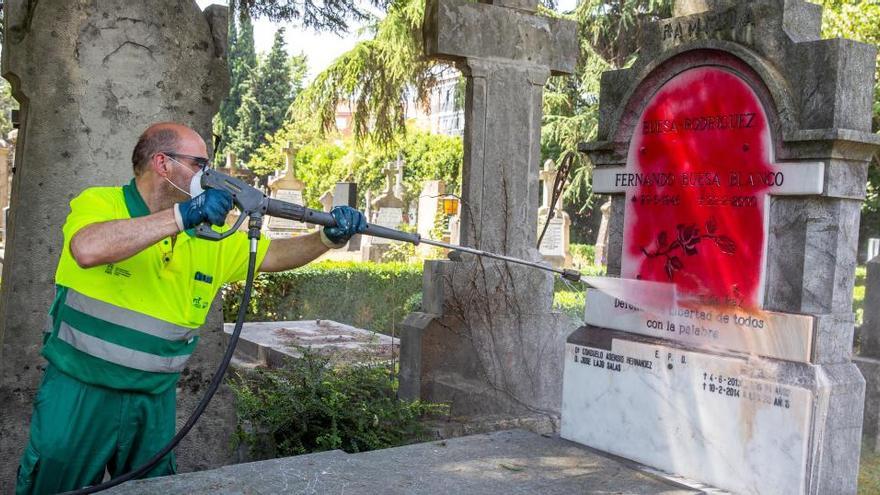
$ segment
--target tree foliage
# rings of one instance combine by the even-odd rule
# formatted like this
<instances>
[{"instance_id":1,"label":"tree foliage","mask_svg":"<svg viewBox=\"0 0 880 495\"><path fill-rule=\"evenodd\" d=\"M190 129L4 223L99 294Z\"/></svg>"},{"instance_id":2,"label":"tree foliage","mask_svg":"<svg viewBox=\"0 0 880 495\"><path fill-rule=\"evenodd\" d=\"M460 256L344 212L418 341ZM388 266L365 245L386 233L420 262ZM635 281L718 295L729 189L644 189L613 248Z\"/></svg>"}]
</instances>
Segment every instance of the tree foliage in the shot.
<instances>
[{"instance_id":1,"label":"tree foliage","mask_svg":"<svg viewBox=\"0 0 880 495\"><path fill-rule=\"evenodd\" d=\"M242 10L256 17L266 17L273 21L288 21L297 23L303 27L319 31L348 32L350 21L360 22L369 19L371 15L369 7L384 10L388 7L389 0L371 0L367 1L351 0L323 0L316 2L312 0L240 0Z\"/></svg>"},{"instance_id":2,"label":"tree foliage","mask_svg":"<svg viewBox=\"0 0 880 495\"><path fill-rule=\"evenodd\" d=\"M438 135L418 130L409 130L398 143L398 147L392 148L372 142L361 142L334 134L325 135L301 122L297 123L289 122L284 128L268 139L266 144L259 148L251 161L251 170L261 176L265 176L280 168L284 162L282 148L289 140L296 151L295 166L297 177L305 183L304 200L309 207L320 208L320 196L331 190L337 182L353 181L358 183L359 200L362 205L366 191L381 191L385 186L384 165L397 159L398 151L404 163L403 183L405 191L404 202L416 201L425 180L443 180L448 192L458 192L460 188L460 169L463 158L462 140L458 137Z\"/></svg>"},{"instance_id":3,"label":"tree foliage","mask_svg":"<svg viewBox=\"0 0 880 495\"><path fill-rule=\"evenodd\" d=\"M545 158L553 158L558 162L568 157L574 161L572 176L565 197L569 203L581 205L581 211L589 206L591 197L590 181L592 168L588 160L577 151L577 144L594 139L598 124L599 84L602 72L626 67L634 61L638 53L638 42L643 28L646 24L671 15L673 0L582 0L573 13L561 16L578 21L580 54L579 62L573 75L552 77L545 89L542 129L542 153Z\"/></svg>"},{"instance_id":4,"label":"tree foliage","mask_svg":"<svg viewBox=\"0 0 880 495\"><path fill-rule=\"evenodd\" d=\"M407 100L411 90L417 102L427 102L430 89L436 82L435 62L424 59L421 29L425 4L424 0L395 0L389 5L386 17L370 27L376 33L373 39L357 43L351 50L343 54L305 89L294 105L294 114L301 118L315 118L326 132L335 128L335 111L340 102L350 101L354 110L354 134L359 141L368 138L377 143L388 144L395 138L405 133L405 117Z\"/></svg>"},{"instance_id":5,"label":"tree foliage","mask_svg":"<svg viewBox=\"0 0 880 495\"><path fill-rule=\"evenodd\" d=\"M249 83L257 64L254 42L253 26L249 15L237 7L236 0L230 0L229 7L228 47L228 66L230 81L230 90L226 99L222 102L219 110L213 121L213 131L215 135L223 137L215 152L216 156L222 156L230 149L229 145L233 132L239 125L239 118L238 111L241 107L243 98L249 87Z\"/></svg>"},{"instance_id":6,"label":"tree foliage","mask_svg":"<svg viewBox=\"0 0 880 495\"><path fill-rule=\"evenodd\" d=\"M231 133L230 147L244 163L250 161L252 153L270 136L281 128L288 108L302 87L302 83L307 71L306 59L304 55L289 57L286 52L283 27L275 33L273 45L269 53L259 59L256 70L252 71L252 77L247 81L246 88L237 112L238 124Z\"/></svg>"},{"instance_id":7,"label":"tree foliage","mask_svg":"<svg viewBox=\"0 0 880 495\"><path fill-rule=\"evenodd\" d=\"M880 45L880 0L810 0L823 6L823 38L847 38L875 45ZM880 174L877 156L874 163L869 169L866 201L863 206L863 215L860 228L862 238L880 236ZM873 109L873 129L876 133L880 128L880 56L878 56L878 65L875 79Z\"/></svg>"}]
</instances>

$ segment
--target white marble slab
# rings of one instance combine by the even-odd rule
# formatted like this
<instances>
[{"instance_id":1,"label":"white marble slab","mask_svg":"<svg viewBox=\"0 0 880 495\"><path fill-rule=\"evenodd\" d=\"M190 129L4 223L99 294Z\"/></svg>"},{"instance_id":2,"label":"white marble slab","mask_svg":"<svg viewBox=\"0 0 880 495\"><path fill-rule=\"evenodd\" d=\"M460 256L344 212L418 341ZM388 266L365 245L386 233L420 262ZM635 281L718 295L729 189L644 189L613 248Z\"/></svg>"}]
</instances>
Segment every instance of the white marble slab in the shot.
<instances>
[{"instance_id":1,"label":"white marble slab","mask_svg":"<svg viewBox=\"0 0 880 495\"><path fill-rule=\"evenodd\" d=\"M540 253L545 256L565 256L566 246L564 244L565 237L564 230L565 226L563 218L552 218L550 222L544 237L539 248ZM543 228L545 220L539 221L539 227Z\"/></svg>"},{"instance_id":2,"label":"white marble slab","mask_svg":"<svg viewBox=\"0 0 880 495\"><path fill-rule=\"evenodd\" d=\"M652 343L612 339L609 351L570 343L566 345L561 430L562 437L607 452L736 493L785 495L804 493L814 392L773 380L780 363L748 362L743 359L691 352ZM788 363L789 368L808 365Z\"/></svg>"},{"instance_id":3,"label":"white marble slab","mask_svg":"<svg viewBox=\"0 0 880 495\"><path fill-rule=\"evenodd\" d=\"M784 178L779 185L775 184L770 187L769 194L774 195L794 195L817 194L822 193L824 184L824 164L820 162L781 162L773 164L774 171L781 174ZM610 194L627 192L630 187L625 186L626 182L620 175L634 171L627 167L603 167L593 170L592 185L594 193Z\"/></svg>"},{"instance_id":4,"label":"white marble slab","mask_svg":"<svg viewBox=\"0 0 880 495\"><path fill-rule=\"evenodd\" d=\"M810 362L813 328L812 316L764 311L745 312L731 308L707 308L697 311L684 308L670 309L666 314L660 315L641 310L595 289L588 289L586 294L585 313L584 319L587 324L670 340L709 350L731 351L793 361Z\"/></svg>"}]
</instances>

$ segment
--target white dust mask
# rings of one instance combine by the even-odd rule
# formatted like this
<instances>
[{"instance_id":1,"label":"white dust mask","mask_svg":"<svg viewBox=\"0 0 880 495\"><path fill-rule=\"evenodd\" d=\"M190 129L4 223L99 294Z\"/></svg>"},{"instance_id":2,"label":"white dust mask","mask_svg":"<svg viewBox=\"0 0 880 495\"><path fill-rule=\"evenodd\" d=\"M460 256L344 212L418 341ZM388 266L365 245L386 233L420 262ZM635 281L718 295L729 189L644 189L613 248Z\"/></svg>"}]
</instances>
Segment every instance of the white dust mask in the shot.
<instances>
[{"instance_id":1,"label":"white dust mask","mask_svg":"<svg viewBox=\"0 0 880 495\"><path fill-rule=\"evenodd\" d=\"M162 177L176 189L185 194L193 198L203 193L204 191L201 185L201 178L203 174L203 170L200 170L192 176L189 186L189 191L184 190L175 184L166 177ZM173 158L167 157L173 162L183 167L182 164Z\"/></svg>"}]
</instances>

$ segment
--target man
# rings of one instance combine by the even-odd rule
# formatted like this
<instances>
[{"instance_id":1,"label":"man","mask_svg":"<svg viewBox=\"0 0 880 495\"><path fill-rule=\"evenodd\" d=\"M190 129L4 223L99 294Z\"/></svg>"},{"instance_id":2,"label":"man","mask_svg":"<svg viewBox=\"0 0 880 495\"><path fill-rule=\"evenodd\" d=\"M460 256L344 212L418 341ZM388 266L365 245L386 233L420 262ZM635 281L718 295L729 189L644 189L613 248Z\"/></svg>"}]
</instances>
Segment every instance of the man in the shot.
<instances>
[{"instance_id":1,"label":"man","mask_svg":"<svg viewBox=\"0 0 880 495\"><path fill-rule=\"evenodd\" d=\"M198 340L198 328L204 323L211 302L223 283L246 278L249 240L242 231L219 243L194 237L191 229L206 221L221 226L233 204L230 194L217 190L198 191L200 171L208 164L206 144L194 130L175 123L158 123L145 130L131 155L135 178L125 187L90 187L70 202L71 210L63 228L64 243L56 274L56 292L42 354L49 362L34 403L29 442L22 457L17 482L17 494L55 493L101 482L105 468L115 477L138 467L165 445L175 433L176 381ZM282 271L302 266L366 228L363 214L349 207L337 207L331 212L339 226L300 237L271 241L263 237L258 243L257 267L263 272ZM172 453L147 475L158 476L177 472Z\"/></svg>"}]
</instances>

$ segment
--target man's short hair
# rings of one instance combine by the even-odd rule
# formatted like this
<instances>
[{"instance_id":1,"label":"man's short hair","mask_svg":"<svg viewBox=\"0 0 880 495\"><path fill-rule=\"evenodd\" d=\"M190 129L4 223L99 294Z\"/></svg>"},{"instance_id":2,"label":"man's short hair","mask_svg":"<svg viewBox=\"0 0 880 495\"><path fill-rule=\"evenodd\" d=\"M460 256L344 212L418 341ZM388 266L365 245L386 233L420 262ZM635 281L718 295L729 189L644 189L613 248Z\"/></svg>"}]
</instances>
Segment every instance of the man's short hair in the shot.
<instances>
[{"instance_id":1,"label":"man's short hair","mask_svg":"<svg viewBox=\"0 0 880 495\"><path fill-rule=\"evenodd\" d=\"M179 135L177 131L171 127L161 126L152 126L141 134L133 151L132 158L132 163L135 176L140 176L146 169L151 159L156 153L177 150Z\"/></svg>"}]
</instances>

